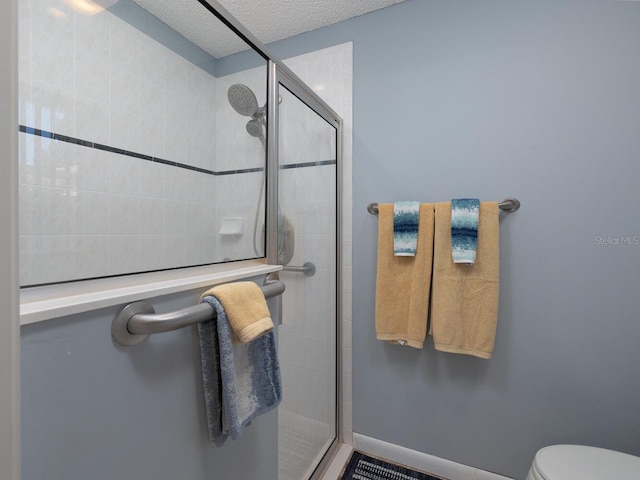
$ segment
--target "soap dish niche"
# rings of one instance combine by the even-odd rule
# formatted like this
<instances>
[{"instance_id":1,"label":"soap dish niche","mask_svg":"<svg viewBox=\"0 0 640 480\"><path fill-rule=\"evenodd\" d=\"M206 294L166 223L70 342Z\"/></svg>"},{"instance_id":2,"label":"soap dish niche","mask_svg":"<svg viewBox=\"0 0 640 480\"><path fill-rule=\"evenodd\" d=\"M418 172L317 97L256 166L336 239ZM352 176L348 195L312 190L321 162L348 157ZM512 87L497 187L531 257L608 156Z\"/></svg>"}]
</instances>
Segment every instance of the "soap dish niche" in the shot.
<instances>
[{"instance_id":1,"label":"soap dish niche","mask_svg":"<svg viewBox=\"0 0 640 480\"><path fill-rule=\"evenodd\" d=\"M226 236L231 235L243 235L243 217L224 217L222 220L221 227L218 233L220 235Z\"/></svg>"}]
</instances>

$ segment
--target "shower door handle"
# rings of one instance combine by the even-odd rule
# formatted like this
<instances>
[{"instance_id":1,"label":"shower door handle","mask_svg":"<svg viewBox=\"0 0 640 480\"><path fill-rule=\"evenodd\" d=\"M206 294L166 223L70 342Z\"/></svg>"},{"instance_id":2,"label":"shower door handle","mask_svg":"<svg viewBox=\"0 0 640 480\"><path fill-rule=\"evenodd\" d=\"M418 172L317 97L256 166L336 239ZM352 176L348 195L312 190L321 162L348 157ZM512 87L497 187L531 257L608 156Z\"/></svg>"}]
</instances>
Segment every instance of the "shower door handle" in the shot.
<instances>
[{"instance_id":1,"label":"shower door handle","mask_svg":"<svg viewBox=\"0 0 640 480\"><path fill-rule=\"evenodd\" d=\"M283 267L283 271L296 272L302 273L306 276L313 276L316 272L316 265L311 262L306 262L301 266L289 266L287 265Z\"/></svg>"}]
</instances>

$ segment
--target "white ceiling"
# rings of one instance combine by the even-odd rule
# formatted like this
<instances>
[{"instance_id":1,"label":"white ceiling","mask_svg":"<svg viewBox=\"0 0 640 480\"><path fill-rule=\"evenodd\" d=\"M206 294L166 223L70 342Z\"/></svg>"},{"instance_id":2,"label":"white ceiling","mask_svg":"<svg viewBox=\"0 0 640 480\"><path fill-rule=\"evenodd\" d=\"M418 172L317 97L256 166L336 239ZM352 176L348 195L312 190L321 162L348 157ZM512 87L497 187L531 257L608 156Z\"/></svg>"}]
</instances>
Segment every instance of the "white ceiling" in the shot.
<instances>
[{"instance_id":1,"label":"white ceiling","mask_svg":"<svg viewBox=\"0 0 640 480\"><path fill-rule=\"evenodd\" d=\"M405 1L406 0L218 0L239 22L261 42L265 44L293 36ZM210 15L196 0L134 0L134 1L197 45L217 58L244 50L248 47L225 28L218 28L219 22Z\"/></svg>"}]
</instances>

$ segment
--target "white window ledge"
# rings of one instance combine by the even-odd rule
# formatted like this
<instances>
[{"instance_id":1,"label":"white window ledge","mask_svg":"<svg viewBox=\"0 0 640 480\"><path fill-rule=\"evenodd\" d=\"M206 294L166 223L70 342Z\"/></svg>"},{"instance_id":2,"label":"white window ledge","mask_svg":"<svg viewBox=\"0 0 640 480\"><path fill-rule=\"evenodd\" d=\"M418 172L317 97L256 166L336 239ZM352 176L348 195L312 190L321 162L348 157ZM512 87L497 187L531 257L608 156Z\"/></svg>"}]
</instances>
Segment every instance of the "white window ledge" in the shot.
<instances>
[{"instance_id":1,"label":"white window ledge","mask_svg":"<svg viewBox=\"0 0 640 480\"><path fill-rule=\"evenodd\" d=\"M121 277L78 282L56 285L21 289L20 298L20 324L25 325L120 304L147 299L158 296L180 292L262 275L281 270L281 265L268 265L260 260L248 260L248 261L151 273Z\"/></svg>"}]
</instances>

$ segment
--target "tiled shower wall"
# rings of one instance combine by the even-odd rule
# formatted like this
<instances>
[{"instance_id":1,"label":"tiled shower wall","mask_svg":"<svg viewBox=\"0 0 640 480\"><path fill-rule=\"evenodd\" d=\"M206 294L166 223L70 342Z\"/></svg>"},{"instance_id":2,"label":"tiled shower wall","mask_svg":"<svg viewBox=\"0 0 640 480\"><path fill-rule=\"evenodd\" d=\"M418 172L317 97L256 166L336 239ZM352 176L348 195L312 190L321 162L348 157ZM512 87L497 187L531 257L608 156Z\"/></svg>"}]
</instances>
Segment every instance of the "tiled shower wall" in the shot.
<instances>
[{"instance_id":1,"label":"tiled shower wall","mask_svg":"<svg viewBox=\"0 0 640 480\"><path fill-rule=\"evenodd\" d=\"M265 215L264 192L263 188L265 183L264 170L219 176L215 195L217 224L217 233L224 218L242 218L242 235L216 235L216 247L217 257L221 259L251 256L260 257L264 255L264 243L262 233ZM254 169L263 166L266 153L259 139L251 136L247 133L246 124L251 119L234 112L227 99L228 88L236 82L248 86L254 93L259 106L266 105L266 68L260 67L217 78L217 94L216 103L219 107L219 115L225 119L217 122L216 143L216 158L218 171L230 172ZM256 210L258 210L257 236L254 238Z\"/></svg>"},{"instance_id":2,"label":"tiled shower wall","mask_svg":"<svg viewBox=\"0 0 640 480\"><path fill-rule=\"evenodd\" d=\"M107 11L88 17L55 0L20 1L20 125L20 215L21 285L26 285L215 262L234 254L246 257L248 236L221 240L217 192L220 184L228 183L230 178L194 171L198 168L211 172L233 163L235 168L261 167L264 156L258 141L248 137L240 116L232 111L214 77ZM244 204L257 205L261 172L241 174L244 186L226 198L233 207L225 216L235 216L236 210L253 219L253 212L243 212ZM216 105L222 105L229 118L222 123L222 145L216 145ZM234 158L216 164L216 151ZM223 147L242 137L233 152ZM175 167L166 163L180 163L193 169ZM261 81L266 84L266 68Z\"/></svg>"}]
</instances>

